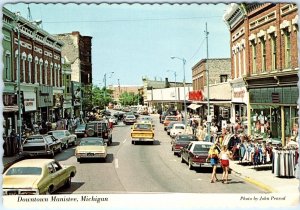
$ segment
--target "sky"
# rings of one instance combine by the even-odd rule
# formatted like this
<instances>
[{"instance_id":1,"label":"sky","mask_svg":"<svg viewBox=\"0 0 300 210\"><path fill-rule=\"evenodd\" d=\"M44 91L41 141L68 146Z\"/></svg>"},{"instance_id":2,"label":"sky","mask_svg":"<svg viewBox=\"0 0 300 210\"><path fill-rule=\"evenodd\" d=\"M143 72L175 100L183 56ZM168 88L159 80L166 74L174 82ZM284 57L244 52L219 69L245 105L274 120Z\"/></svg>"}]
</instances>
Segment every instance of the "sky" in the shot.
<instances>
[{"instance_id":1,"label":"sky","mask_svg":"<svg viewBox=\"0 0 300 210\"><path fill-rule=\"evenodd\" d=\"M207 22L208 40L208 58L230 58L230 36L228 27L223 20L223 16L228 6L224 4L193 4L189 5L169 4L158 5L124 4L63 4L59 3L41 4L33 3L27 4L20 3L16 4L4 4L6 8L13 12L19 11L24 18L28 18L28 4L30 9L33 20L42 19L42 29L51 34L69 33L73 31L79 31L81 35L92 36L92 57L93 85L104 86L103 76L107 72L107 85L117 85L119 79L120 85L142 85L142 76L151 79L164 80L167 76L170 81L175 81L174 71L177 75L176 81L182 81L185 73L186 82L192 82L192 67L202 59L207 59L207 52L205 34L205 26ZM182 58L186 59L185 71L183 70ZM181 59L171 59L172 55Z\"/></svg>"}]
</instances>

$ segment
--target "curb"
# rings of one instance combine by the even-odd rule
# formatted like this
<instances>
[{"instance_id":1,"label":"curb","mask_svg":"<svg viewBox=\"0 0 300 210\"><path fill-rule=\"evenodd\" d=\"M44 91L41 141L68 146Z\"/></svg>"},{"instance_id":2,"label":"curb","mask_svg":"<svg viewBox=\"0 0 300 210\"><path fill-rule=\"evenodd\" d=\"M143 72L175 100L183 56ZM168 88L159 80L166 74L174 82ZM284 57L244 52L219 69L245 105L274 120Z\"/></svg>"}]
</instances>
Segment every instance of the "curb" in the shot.
<instances>
[{"instance_id":1,"label":"curb","mask_svg":"<svg viewBox=\"0 0 300 210\"><path fill-rule=\"evenodd\" d=\"M22 155L20 155L16 157L17 158L13 160L6 163L3 163L3 173L12 165L17 162L24 159L25 157Z\"/></svg>"},{"instance_id":2,"label":"curb","mask_svg":"<svg viewBox=\"0 0 300 210\"><path fill-rule=\"evenodd\" d=\"M231 172L233 172L233 173L241 178L247 182L248 182L255 185L260 188L265 190L270 193L274 193L278 192L278 191L267 185L263 183L251 178L247 176L242 175L241 173L237 172L230 168Z\"/></svg>"}]
</instances>

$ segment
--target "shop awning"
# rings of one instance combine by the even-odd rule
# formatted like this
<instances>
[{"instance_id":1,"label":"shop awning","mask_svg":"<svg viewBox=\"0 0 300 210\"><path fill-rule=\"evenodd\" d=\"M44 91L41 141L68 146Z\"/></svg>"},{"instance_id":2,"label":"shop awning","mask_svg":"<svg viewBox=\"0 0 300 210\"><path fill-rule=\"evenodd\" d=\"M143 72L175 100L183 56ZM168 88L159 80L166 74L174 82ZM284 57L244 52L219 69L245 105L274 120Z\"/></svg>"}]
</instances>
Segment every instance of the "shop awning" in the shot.
<instances>
[{"instance_id":1,"label":"shop awning","mask_svg":"<svg viewBox=\"0 0 300 210\"><path fill-rule=\"evenodd\" d=\"M18 106L4 106L3 108L3 112L17 112L18 110Z\"/></svg>"},{"instance_id":2,"label":"shop awning","mask_svg":"<svg viewBox=\"0 0 300 210\"><path fill-rule=\"evenodd\" d=\"M201 107L201 105L195 104L191 104L187 107L194 110L195 110L200 107Z\"/></svg>"}]
</instances>

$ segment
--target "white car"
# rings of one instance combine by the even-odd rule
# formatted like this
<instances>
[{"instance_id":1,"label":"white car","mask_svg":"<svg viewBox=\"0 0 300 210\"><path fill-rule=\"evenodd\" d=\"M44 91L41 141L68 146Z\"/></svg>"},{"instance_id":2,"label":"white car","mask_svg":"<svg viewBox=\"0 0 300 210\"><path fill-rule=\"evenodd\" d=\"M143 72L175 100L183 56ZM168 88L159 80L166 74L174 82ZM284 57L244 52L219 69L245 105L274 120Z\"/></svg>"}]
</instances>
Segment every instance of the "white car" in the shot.
<instances>
[{"instance_id":1,"label":"white car","mask_svg":"<svg viewBox=\"0 0 300 210\"><path fill-rule=\"evenodd\" d=\"M181 123L177 123L173 124L173 126L170 130L170 136L173 138L177 136L178 134L182 134L185 133L185 125Z\"/></svg>"}]
</instances>

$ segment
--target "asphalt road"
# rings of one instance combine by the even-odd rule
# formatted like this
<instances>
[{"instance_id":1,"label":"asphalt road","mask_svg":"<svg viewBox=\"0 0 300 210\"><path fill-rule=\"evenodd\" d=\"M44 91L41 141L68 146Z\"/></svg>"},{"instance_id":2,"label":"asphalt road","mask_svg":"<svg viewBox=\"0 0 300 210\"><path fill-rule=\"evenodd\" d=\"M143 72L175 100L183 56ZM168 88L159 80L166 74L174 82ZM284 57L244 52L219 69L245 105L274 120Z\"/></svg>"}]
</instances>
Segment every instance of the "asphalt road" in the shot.
<instances>
[{"instance_id":1,"label":"asphalt road","mask_svg":"<svg viewBox=\"0 0 300 210\"><path fill-rule=\"evenodd\" d=\"M55 158L65 165L75 165L77 169L77 174L72 180L72 184L71 188L65 189L61 189L55 193L78 193L82 194L89 193L162 193L170 192L187 193L262 193L264 191L232 174L229 175L230 180L230 184L223 184L220 182L214 183L210 183L211 168L196 170L189 170L186 164L180 162L180 158L174 155L171 149L170 138L163 129L163 125L158 122L158 115L153 115L155 126L155 140L154 145L144 143L136 145L131 144L130 133L130 126L126 126L121 123L113 128L113 144L108 147L108 157L106 161L86 161L79 164L74 156L75 147L70 148L55 156ZM221 179L221 171L218 171L218 178Z\"/></svg>"}]
</instances>

